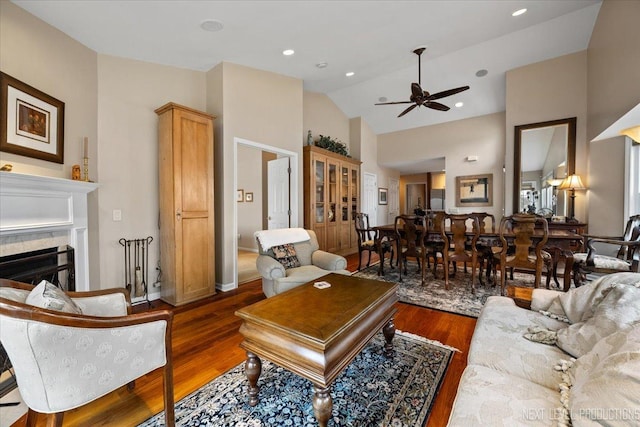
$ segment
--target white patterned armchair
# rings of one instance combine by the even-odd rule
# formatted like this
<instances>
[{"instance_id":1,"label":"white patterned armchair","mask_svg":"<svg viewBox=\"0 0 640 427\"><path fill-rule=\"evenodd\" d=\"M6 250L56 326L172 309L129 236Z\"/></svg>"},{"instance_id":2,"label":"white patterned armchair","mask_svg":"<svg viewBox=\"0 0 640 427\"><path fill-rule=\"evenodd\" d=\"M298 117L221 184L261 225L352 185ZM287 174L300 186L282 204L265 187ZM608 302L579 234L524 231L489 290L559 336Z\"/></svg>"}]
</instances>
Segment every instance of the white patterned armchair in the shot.
<instances>
[{"instance_id":1,"label":"white patterned armchair","mask_svg":"<svg viewBox=\"0 0 640 427\"><path fill-rule=\"evenodd\" d=\"M279 294L330 273L352 275L346 268L347 264L346 259L339 255L320 250L315 231L298 228L279 229L259 231L253 233L258 242L259 254L256 260L256 267L262 278L262 286L264 294L269 297Z\"/></svg>"},{"instance_id":2,"label":"white patterned armchair","mask_svg":"<svg viewBox=\"0 0 640 427\"><path fill-rule=\"evenodd\" d=\"M40 306L56 308L42 308L30 304L35 290L33 286L0 278L0 340L6 351L13 366L21 396L29 409L27 425L35 421L37 413L48 414L48 425L61 427L64 412L84 405L124 385L133 386L134 379L163 366L165 416L167 426L174 426L174 405L171 351L172 312L165 310L132 314L129 294L123 288L86 292L64 292L42 287L45 296L57 293L58 300L64 304Z\"/></svg>"}]
</instances>

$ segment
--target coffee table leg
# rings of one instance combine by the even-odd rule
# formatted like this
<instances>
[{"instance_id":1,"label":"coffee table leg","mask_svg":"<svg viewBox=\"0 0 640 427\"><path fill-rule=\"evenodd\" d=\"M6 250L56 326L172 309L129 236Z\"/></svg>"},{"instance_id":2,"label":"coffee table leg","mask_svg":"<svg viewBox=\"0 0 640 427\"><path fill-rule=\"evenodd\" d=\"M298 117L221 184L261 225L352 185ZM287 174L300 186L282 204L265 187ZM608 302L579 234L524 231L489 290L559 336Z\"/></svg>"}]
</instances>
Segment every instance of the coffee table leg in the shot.
<instances>
[{"instance_id":1,"label":"coffee table leg","mask_svg":"<svg viewBox=\"0 0 640 427\"><path fill-rule=\"evenodd\" d=\"M395 326L392 318L383 328L383 332L386 342L384 348L384 355L387 357L392 357L393 353L393 346L392 341L395 334Z\"/></svg>"},{"instance_id":2,"label":"coffee table leg","mask_svg":"<svg viewBox=\"0 0 640 427\"><path fill-rule=\"evenodd\" d=\"M332 401L330 394L329 387L325 387L325 388L314 385L313 405L314 413L320 427L326 427L329 419L331 415L333 406Z\"/></svg>"},{"instance_id":3,"label":"coffee table leg","mask_svg":"<svg viewBox=\"0 0 640 427\"><path fill-rule=\"evenodd\" d=\"M258 379L261 373L261 368L262 366L261 361L256 355L252 353L247 351L247 359L245 363L245 373L247 378L249 382L249 388L248 392L249 396L249 406L256 406L259 400L258 395L260 387L257 385Z\"/></svg>"}]
</instances>

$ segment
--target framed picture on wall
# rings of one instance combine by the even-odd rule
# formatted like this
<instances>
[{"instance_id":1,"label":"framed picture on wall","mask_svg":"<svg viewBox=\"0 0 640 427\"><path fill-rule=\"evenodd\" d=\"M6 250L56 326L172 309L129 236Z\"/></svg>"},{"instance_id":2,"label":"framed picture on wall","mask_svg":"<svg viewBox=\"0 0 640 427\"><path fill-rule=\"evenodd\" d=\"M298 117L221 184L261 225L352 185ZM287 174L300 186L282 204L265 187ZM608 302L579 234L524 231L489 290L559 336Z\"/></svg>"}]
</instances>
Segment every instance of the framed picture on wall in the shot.
<instances>
[{"instance_id":1,"label":"framed picture on wall","mask_svg":"<svg viewBox=\"0 0 640 427\"><path fill-rule=\"evenodd\" d=\"M238 189L237 192L237 196L236 201L239 202L243 202L244 200L244 190L242 189Z\"/></svg>"},{"instance_id":2,"label":"framed picture on wall","mask_svg":"<svg viewBox=\"0 0 640 427\"><path fill-rule=\"evenodd\" d=\"M381 205L387 205L388 203L388 189L386 188L379 188L378 191L378 204Z\"/></svg>"},{"instance_id":3,"label":"framed picture on wall","mask_svg":"<svg viewBox=\"0 0 640 427\"><path fill-rule=\"evenodd\" d=\"M64 160L64 113L65 103L4 73L0 72L0 97L1 101L0 114L0 151L6 152L62 164Z\"/></svg>"},{"instance_id":4,"label":"framed picture on wall","mask_svg":"<svg viewBox=\"0 0 640 427\"><path fill-rule=\"evenodd\" d=\"M456 177L456 207L465 207L492 206L493 204L492 198L493 180L493 174L486 174L482 175L460 176Z\"/></svg>"}]
</instances>

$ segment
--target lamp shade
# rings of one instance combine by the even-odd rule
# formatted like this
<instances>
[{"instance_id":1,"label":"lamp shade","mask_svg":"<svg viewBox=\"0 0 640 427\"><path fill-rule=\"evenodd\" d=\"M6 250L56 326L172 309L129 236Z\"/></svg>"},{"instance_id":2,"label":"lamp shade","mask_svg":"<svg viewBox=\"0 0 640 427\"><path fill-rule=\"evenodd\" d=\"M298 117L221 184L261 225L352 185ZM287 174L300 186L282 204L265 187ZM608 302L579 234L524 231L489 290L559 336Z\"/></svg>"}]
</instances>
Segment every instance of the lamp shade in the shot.
<instances>
[{"instance_id":1,"label":"lamp shade","mask_svg":"<svg viewBox=\"0 0 640 427\"><path fill-rule=\"evenodd\" d=\"M575 174L567 176L558 189L565 190L581 190L586 189L584 185L581 180L580 176Z\"/></svg>"}]
</instances>

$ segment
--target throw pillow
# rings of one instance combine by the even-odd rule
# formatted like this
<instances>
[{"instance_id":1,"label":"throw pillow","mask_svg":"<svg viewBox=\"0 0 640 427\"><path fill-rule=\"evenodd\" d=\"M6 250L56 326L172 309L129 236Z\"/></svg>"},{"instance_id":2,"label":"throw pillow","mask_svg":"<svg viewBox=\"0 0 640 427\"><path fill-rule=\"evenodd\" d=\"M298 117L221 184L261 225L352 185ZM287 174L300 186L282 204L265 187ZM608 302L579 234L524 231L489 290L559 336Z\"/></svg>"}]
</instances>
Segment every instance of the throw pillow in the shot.
<instances>
[{"instance_id":1,"label":"throw pillow","mask_svg":"<svg viewBox=\"0 0 640 427\"><path fill-rule=\"evenodd\" d=\"M283 265L285 269L300 267L300 261L298 260L295 248L293 244L285 244L272 247L273 252L276 259Z\"/></svg>"},{"instance_id":2,"label":"throw pillow","mask_svg":"<svg viewBox=\"0 0 640 427\"><path fill-rule=\"evenodd\" d=\"M630 284L636 287L640 286L640 276L636 273L616 273L603 276L589 283L578 288L574 288L565 293L560 294L558 298L565 314L571 323L583 322L589 319L593 315L594 311L602 297L602 293L616 284Z\"/></svg>"},{"instance_id":3,"label":"throw pillow","mask_svg":"<svg viewBox=\"0 0 640 427\"><path fill-rule=\"evenodd\" d=\"M568 372L571 378L571 388L569 394L569 410L572 417L573 425L636 425L640 418L640 324L636 324L630 329L614 333L599 341L590 352L576 360Z\"/></svg>"},{"instance_id":4,"label":"throw pillow","mask_svg":"<svg viewBox=\"0 0 640 427\"><path fill-rule=\"evenodd\" d=\"M49 282L43 279L29 294L24 303L38 307L47 309L60 311L68 313L82 314L81 309L75 303L66 293Z\"/></svg>"},{"instance_id":5,"label":"throw pillow","mask_svg":"<svg viewBox=\"0 0 640 427\"><path fill-rule=\"evenodd\" d=\"M607 294L605 298L597 306L593 315L585 322L579 322L557 331L557 345L563 350L575 357L579 357L589 352L599 340L615 332L629 328L635 323L640 322L640 289L627 285L615 285Z\"/></svg>"}]
</instances>

